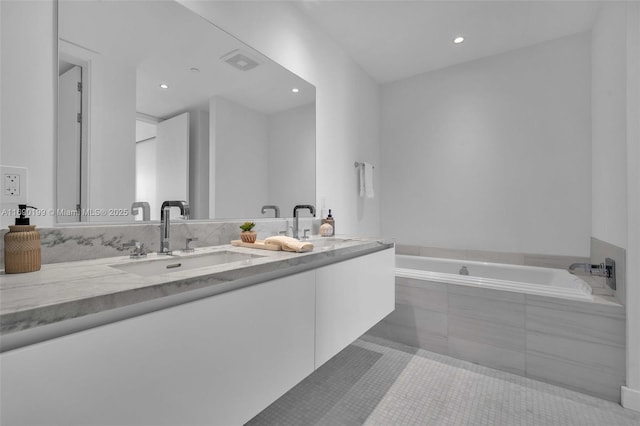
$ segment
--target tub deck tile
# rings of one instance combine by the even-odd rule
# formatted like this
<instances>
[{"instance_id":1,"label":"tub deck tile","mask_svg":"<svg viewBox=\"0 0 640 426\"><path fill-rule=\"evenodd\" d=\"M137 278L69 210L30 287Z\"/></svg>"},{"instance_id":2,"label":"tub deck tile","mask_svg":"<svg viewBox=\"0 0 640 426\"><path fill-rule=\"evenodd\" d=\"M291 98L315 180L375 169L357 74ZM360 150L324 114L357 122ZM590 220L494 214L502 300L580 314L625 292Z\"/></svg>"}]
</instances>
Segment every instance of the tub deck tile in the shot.
<instances>
[{"instance_id":1,"label":"tub deck tile","mask_svg":"<svg viewBox=\"0 0 640 426\"><path fill-rule=\"evenodd\" d=\"M446 259L467 259L467 250L459 249L452 249L429 247L419 247L419 255L423 257L448 258Z\"/></svg>"},{"instance_id":2,"label":"tub deck tile","mask_svg":"<svg viewBox=\"0 0 640 426\"><path fill-rule=\"evenodd\" d=\"M478 250L467 250L467 259L475 261L496 263L500 263L518 265L524 265L524 254L520 253L499 252L495 252Z\"/></svg>"},{"instance_id":3,"label":"tub deck tile","mask_svg":"<svg viewBox=\"0 0 640 426\"><path fill-rule=\"evenodd\" d=\"M468 317L450 314L448 318L448 335L456 338L484 344L498 348L503 348L511 351L524 353L525 349L525 332L524 327L515 327L508 325L491 321L486 321Z\"/></svg>"},{"instance_id":4,"label":"tub deck tile","mask_svg":"<svg viewBox=\"0 0 640 426\"><path fill-rule=\"evenodd\" d=\"M526 294L526 301L527 305L540 307L558 311L571 312L580 312L595 315L621 319L625 320L625 307L618 303L602 299L598 299L594 301L585 301L545 296Z\"/></svg>"},{"instance_id":5,"label":"tub deck tile","mask_svg":"<svg viewBox=\"0 0 640 426\"><path fill-rule=\"evenodd\" d=\"M575 390L604 399L616 402L620 402L620 387L624 382L624 378L593 367L586 364L578 363L556 357L534 352L528 352L526 360L526 377L527 377Z\"/></svg>"},{"instance_id":6,"label":"tub deck tile","mask_svg":"<svg viewBox=\"0 0 640 426\"><path fill-rule=\"evenodd\" d=\"M524 260L523 264L527 266L542 267L558 269L567 269L572 263L585 263L589 261L589 259L585 257L568 256L558 255L528 254L524 254Z\"/></svg>"},{"instance_id":7,"label":"tub deck tile","mask_svg":"<svg viewBox=\"0 0 640 426\"><path fill-rule=\"evenodd\" d=\"M449 336L448 341L449 356L468 361L488 367L521 375L525 375L525 355L523 351L514 351L492 345L459 338L453 336Z\"/></svg>"},{"instance_id":8,"label":"tub deck tile","mask_svg":"<svg viewBox=\"0 0 640 426\"><path fill-rule=\"evenodd\" d=\"M450 315L455 315L488 322L520 328L524 327L524 294L450 284L448 287L448 311Z\"/></svg>"},{"instance_id":9,"label":"tub deck tile","mask_svg":"<svg viewBox=\"0 0 640 426\"><path fill-rule=\"evenodd\" d=\"M526 327L527 331L545 334L603 345L611 345L624 348L626 339L626 329L624 317L614 316L608 316L585 312L584 310L574 311L565 311L548 305L544 307L526 304Z\"/></svg>"},{"instance_id":10,"label":"tub deck tile","mask_svg":"<svg viewBox=\"0 0 640 426\"><path fill-rule=\"evenodd\" d=\"M561 336L528 331L526 335L527 354L540 355L563 362L575 364L594 371L598 371L623 380L620 385L624 384L625 368L625 347L618 345L610 345L595 343L577 339L573 339Z\"/></svg>"},{"instance_id":11,"label":"tub deck tile","mask_svg":"<svg viewBox=\"0 0 640 426\"><path fill-rule=\"evenodd\" d=\"M404 304L396 304L396 309L369 331L371 334L381 337L398 341L404 344L416 347L427 347L434 352L443 353L447 353L447 317L446 313L427 310Z\"/></svg>"},{"instance_id":12,"label":"tub deck tile","mask_svg":"<svg viewBox=\"0 0 640 426\"><path fill-rule=\"evenodd\" d=\"M442 283L427 282L427 281L408 278L396 277L396 303L400 304L411 305L421 309L445 313L447 312L447 285Z\"/></svg>"}]
</instances>

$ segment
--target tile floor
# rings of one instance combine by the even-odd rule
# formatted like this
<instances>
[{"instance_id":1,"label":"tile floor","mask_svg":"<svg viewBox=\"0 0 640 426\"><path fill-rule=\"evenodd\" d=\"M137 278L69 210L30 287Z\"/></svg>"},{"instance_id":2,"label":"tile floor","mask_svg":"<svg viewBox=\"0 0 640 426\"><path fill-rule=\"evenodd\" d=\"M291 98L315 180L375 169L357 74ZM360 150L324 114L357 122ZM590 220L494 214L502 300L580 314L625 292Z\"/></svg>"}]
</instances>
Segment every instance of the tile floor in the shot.
<instances>
[{"instance_id":1,"label":"tile floor","mask_svg":"<svg viewBox=\"0 0 640 426\"><path fill-rule=\"evenodd\" d=\"M541 382L370 336L365 336L352 344L251 420L247 425L289 425L296 426L319 425L456 425L519 426L524 425L547 426L565 425L588 426L640 426L640 413L625 409L614 403Z\"/></svg>"}]
</instances>

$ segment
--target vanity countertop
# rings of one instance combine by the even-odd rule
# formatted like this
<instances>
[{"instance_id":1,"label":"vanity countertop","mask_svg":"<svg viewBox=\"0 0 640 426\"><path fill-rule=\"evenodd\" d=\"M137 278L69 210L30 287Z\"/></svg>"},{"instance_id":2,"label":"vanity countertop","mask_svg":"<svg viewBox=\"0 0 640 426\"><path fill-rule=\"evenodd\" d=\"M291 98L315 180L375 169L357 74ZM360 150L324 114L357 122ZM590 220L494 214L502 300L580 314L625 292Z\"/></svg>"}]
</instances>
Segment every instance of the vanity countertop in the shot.
<instances>
[{"instance_id":1,"label":"vanity countertop","mask_svg":"<svg viewBox=\"0 0 640 426\"><path fill-rule=\"evenodd\" d=\"M3 350L7 350L7 338L19 331L34 331L90 316L98 319L93 326L222 293L393 247L392 242L356 237L340 237L340 239L317 239L317 245L312 252L300 253L262 250L224 245L201 248L190 254L176 253L175 260L221 251L252 254L260 256L229 263L148 276L140 275L111 267L136 262L168 258L154 253L142 260L131 259L127 256L43 265L40 271L22 274L0 274L0 335L3 339ZM99 320L99 316L107 312L111 320ZM80 330L72 327L66 333Z\"/></svg>"}]
</instances>

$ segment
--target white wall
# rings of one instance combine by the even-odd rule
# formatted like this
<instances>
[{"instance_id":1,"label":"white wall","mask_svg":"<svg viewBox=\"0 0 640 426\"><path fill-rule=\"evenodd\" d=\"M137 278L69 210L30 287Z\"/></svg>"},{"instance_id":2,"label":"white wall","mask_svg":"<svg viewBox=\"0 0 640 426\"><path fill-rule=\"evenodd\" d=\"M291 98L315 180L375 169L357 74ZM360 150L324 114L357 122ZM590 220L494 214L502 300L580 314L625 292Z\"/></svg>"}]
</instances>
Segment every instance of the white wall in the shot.
<instances>
[{"instance_id":1,"label":"white wall","mask_svg":"<svg viewBox=\"0 0 640 426\"><path fill-rule=\"evenodd\" d=\"M216 218L259 217L262 206L267 203L268 182L268 135L267 116L220 97L213 97L210 102L210 157L215 166L210 176L209 186L216 188L210 199L210 216Z\"/></svg>"},{"instance_id":2,"label":"white wall","mask_svg":"<svg viewBox=\"0 0 640 426\"><path fill-rule=\"evenodd\" d=\"M192 219L209 219L209 111L195 110L190 110L190 134L189 141L190 145L189 156L189 200Z\"/></svg>"},{"instance_id":3,"label":"white wall","mask_svg":"<svg viewBox=\"0 0 640 426\"><path fill-rule=\"evenodd\" d=\"M91 84L92 94L90 122L91 134L89 142L89 180L88 209L129 209L135 197L136 84L136 69L130 66L103 56L98 79ZM131 221L131 216L92 216L89 220L98 222Z\"/></svg>"},{"instance_id":4,"label":"white wall","mask_svg":"<svg viewBox=\"0 0 640 426\"><path fill-rule=\"evenodd\" d=\"M340 232L367 235L376 235L380 233L379 197L365 201L358 197L357 172L353 165L354 161L366 161L375 164L379 171L380 155L378 141L379 97L377 84L325 34L293 5L286 2L210 2L194 0L178 0L188 7L316 86L316 183L317 187L316 198L318 208L332 208Z\"/></svg>"},{"instance_id":5,"label":"white wall","mask_svg":"<svg viewBox=\"0 0 640 426\"><path fill-rule=\"evenodd\" d=\"M592 31L592 183L592 236L599 239L623 248L627 247L627 200L626 147L626 92L627 88L626 73L626 5L623 1L602 4Z\"/></svg>"},{"instance_id":6,"label":"white wall","mask_svg":"<svg viewBox=\"0 0 640 426\"><path fill-rule=\"evenodd\" d=\"M640 6L631 2L610 2L602 5L592 31L592 65L593 69L592 100L592 125L593 133L592 156L593 171L592 180L592 233L595 238L626 249L626 287L617 289L626 292L618 297L627 303L627 382L622 391L622 406L640 411L640 261L640 174L640 124Z\"/></svg>"},{"instance_id":7,"label":"white wall","mask_svg":"<svg viewBox=\"0 0 640 426\"><path fill-rule=\"evenodd\" d=\"M382 86L382 113L383 193L382 214L383 234L406 244L452 248L588 256L591 221L590 66L590 35L585 33L420 75Z\"/></svg>"},{"instance_id":8,"label":"white wall","mask_svg":"<svg viewBox=\"0 0 640 426\"><path fill-rule=\"evenodd\" d=\"M189 147L190 115L188 111L177 115L157 123L156 152L156 168L157 172L156 183L156 194L159 205L151 210L160 211L163 201L187 201L189 194Z\"/></svg>"},{"instance_id":9,"label":"white wall","mask_svg":"<svg viewBox=\"0 0 640 426\"><path fill-rule=\"evenodd\" d=\"M640 3L627 3L627 109L626 113L627 123L627 212L628 223L627 232L627 292L626 296L627 316L627 383L622 393L622 402L625 407L640 411L640 254L640 119L640 54Z\"/></svg>"},{"instance_id":10,"label":"white wall","mask_svg":"<svg viewBox=\"0 0 640 426\"><path fill-rule=\"evenodd\" d=\"M150 220L159 220L160 216L159 212L160 206L157 199L156 183L157 181L157 171L156 140L154 136L153 138L136 143L135 159L136 161L136 182L135 201L148 202L150 207ZM139 209L138 217L141 221L143 217L142 209Z\"/></svg>"},{"instance_id":11,"label":"white wall","mask_svg":"<svg viewBox=\"0 0 640 426\"><path fill-rule=\"evenodd\" d=\"M57 66L55 62L54 3L47 1L31 2L2 0L0 4L0 49L1 55L0 68L0 84L2 92L0 111L0 164L23 167L28 167L28 204L45 209L55 208L54 196L55 192L54 168L55 94L55 81L57 77ZM31 223L40 226L51 226L55 220L52 216L33 217ZM13 217L1 216L0 221L3 228L13 223ZM2 205L3 208L18 207Z\"/></svg>"},{"instance_id":12,"label":"white wall","mask_svg":"<svg viewBox=\"0 0 640 426\"><path fill-rule=\"evenodd\" d=\"M293 213L293 207L298 204L315 204L316 173L315 150L316 136L315 115L315 103L287 110L268 116L268 195L267 204L274 204L280 207L281 217L291 217Z\"/></svg>"},{"instance_id":13,"label":"white wall","mask_svg":"<svg viewBox=\"0 0 640 426\"><path fill-rule=\"evenodd\" d=\"M107 51L99 51L103 48L89 38L81 45L65 42L61 43L61 58L70 62L83 65L83 101L88 101L88 130L83 128L83 135L88 136L87 176L83 175L84 183L87 193L83 206L92 209L129 209L135 197L135 142L136 92L136 67ZM131 216L89 216L88 221L98 222L131 221ZM64 40L76 40L72 28L64 26L61 30L60 37ZM74 9L63 8L69 3L62 3L63 16L69 18L82 12ZM82 16L76 16L69 21L82 22Z\"/></svg>"}]
</instances>

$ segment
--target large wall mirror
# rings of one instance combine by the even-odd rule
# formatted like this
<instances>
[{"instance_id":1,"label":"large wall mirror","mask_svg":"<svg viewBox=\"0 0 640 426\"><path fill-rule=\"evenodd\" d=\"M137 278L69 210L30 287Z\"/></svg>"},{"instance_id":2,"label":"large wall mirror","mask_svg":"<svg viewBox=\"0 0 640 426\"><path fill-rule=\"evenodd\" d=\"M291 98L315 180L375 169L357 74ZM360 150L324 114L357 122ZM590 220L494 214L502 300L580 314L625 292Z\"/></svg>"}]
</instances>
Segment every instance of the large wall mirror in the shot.
<instances>
[{"instance_id":1,"label":"large wall mirror","mask_svg":"<svg viewBox=\"0 0 640 426\"><path fill-rule=\"evenodd\" d=\"M166 200L185 200L191 205L191 219L218 219L274 217L274 210L262 211L264 205L278 206L282 216L291 216L294 204L315 204L315 90L313 86L178 3L170 1L77 1L59 0L59 54L57 172L56 176L58 223L89 222L127 222L159 219L160 204Z\"/></svg>"}]
</instances>

